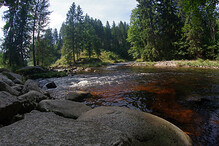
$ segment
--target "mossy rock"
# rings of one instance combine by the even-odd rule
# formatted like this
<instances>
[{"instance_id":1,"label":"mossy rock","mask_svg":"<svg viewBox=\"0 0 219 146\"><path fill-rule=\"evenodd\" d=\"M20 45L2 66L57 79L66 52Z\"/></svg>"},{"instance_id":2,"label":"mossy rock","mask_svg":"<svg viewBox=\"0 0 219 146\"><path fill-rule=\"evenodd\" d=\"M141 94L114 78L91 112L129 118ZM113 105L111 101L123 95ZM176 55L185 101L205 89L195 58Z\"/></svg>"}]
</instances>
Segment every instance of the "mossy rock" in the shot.
<instances>
[{"instance_id":1,"label":"mossy rock","mask_svg":"<svg viewBox=\"0 0 219 146\"><path fill-rule=\"evenodd\" d=\"M48 72L47 71L47 70L41 67L37 66L27 66L29 67L24 67L16 71L16 72L25 76L33 74L42 73Z\"/></svg>"}]
</instances>

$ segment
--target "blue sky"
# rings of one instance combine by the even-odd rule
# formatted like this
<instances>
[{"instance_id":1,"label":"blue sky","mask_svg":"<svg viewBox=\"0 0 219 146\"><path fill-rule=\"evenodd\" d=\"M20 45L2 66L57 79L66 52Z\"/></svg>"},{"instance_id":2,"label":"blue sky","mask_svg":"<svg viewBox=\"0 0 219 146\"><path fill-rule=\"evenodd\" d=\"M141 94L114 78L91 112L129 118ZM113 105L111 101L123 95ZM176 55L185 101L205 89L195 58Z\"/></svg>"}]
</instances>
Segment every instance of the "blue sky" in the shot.
<instances>
[{"instance_id":1,"label":"blue sky","mask_svg":"<svg viewBox=\"0 0 219 146\"><path fill-rule=\"evenodd\" d=\"M88 15L94 18L100 19L105 26L107 19L111 25L114 20L117 24L121 21L125 21L129 23L131 12L137 5L137 4L136 0L50 0L50 11L52 11L52 13L50 16L50 28L56 28L59 30L61 26L62 22L64 22L66 18L66 15L69 9L73 2L77 3L76 4L76 5L80 5L84 13L84 14L88 13ZM0 19L0 28L2 29L3 25L4 27L5 22ZM0 14L1 18L3 15L3 11L6 9L3 7L1 8L0 9ZM4 37L3 36L2 30L0 30L0 38Z\"/></svg>"}]
</instances>

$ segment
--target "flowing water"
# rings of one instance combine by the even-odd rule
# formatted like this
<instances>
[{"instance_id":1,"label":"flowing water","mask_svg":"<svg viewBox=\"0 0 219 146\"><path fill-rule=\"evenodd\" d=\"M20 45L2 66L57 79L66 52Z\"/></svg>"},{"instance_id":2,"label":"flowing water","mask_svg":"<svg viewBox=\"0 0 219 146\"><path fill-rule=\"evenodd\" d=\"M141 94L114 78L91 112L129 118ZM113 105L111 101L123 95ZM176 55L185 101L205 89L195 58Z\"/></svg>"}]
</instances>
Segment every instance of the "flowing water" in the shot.
<instances>
[{"instance_id":1,"label":"flowing water","mask_svg":"<svg viewBox=\"0 0 219 146\"><path fill-rule=\"evenodd\" d=\"M71 76L72 77L54 78L39 81L42 87L47 81L54 81L58 86L57 91L61 92L64 94L71 90L87 90L94 96L85 100L84 103L92 107L107 105L108 106L120 106L151 113L161 117L173 123L179 127L192 138L194 145L215 145L219 144L218 138L219 134L219 70L183 68L157 68L135 67L126 67L121 64L106 67L101 69L95 73L89 73Z\"/></svg>"}]
</instances>

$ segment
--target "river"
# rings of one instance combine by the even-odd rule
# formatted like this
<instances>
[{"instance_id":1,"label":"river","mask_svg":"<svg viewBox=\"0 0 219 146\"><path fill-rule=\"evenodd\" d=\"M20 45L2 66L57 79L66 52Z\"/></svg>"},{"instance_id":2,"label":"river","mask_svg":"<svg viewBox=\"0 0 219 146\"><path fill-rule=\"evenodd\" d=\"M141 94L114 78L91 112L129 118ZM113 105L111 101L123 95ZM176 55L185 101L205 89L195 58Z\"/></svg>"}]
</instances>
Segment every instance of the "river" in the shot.
<instances>
[{"instance_id":1,"label":"river","mask_svg":"<svg viewBox=\"0 0 219 146\"><path fill-rule=\"evenodd\" d=\"M98 71L94 73L85 73L66 77L41 80L39 82L42 87L49 81L53 81L57 84L58 88L52 91L52 92L57 94L57 98L62 98L67 92L77 90L85 90L89 92L94 96L85 100L84 103L92 107L103 106L121 106L146 112L159 116L176 125L180 128L192 138L194 145L217 145L219 142L218 136L219 130L219 70L213 69L181 68L164 68L142 67L127 67L122 64L116 64L104 68L98 69Z\"/></svg>"}]
</instances>

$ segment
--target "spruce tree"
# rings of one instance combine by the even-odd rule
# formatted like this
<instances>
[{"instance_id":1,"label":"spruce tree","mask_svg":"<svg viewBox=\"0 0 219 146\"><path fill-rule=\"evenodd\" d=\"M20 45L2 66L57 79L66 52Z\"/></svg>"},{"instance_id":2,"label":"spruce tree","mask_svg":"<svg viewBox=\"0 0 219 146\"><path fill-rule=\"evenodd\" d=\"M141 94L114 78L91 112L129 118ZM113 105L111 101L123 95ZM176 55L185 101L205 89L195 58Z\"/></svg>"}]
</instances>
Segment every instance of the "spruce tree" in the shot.
<instances>
[{"instance_id":1,"label":"spruce tree","mask_svg":"<svg viewBox=\"0 0 219 146\"><path fill-rule=\"evenodd\" d=\"M44 32L46 27L48 26L49 22L49 15L52 13L48 10L49 6L49 0L33 0L32 5L32 17L33 15L32 24L32 42L33 60L34 66L39 65L39 60L36 59L36 55L38 55L38 51L36 50L39 49L35 47L35 43L36 41L40 41L41 37L42 34L40 33ZM36 35L37 33L37 37Z\"/></svg>"}]
</instances>

